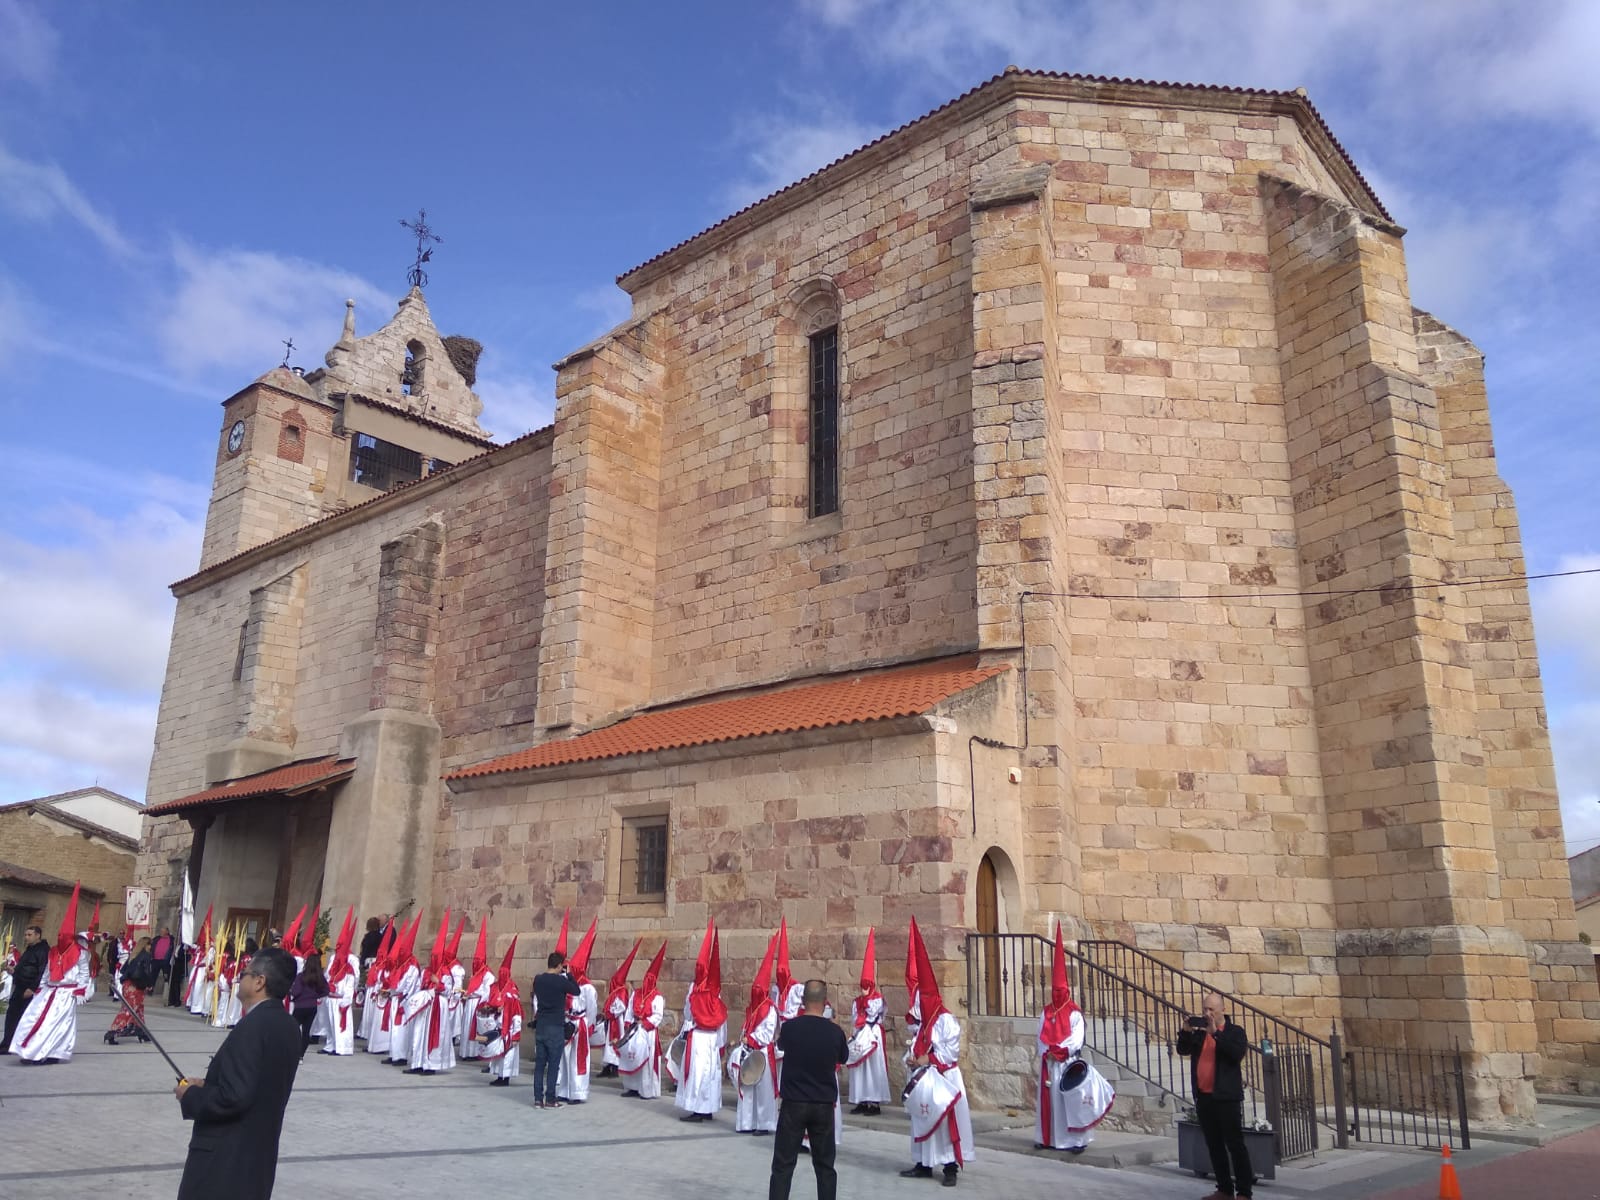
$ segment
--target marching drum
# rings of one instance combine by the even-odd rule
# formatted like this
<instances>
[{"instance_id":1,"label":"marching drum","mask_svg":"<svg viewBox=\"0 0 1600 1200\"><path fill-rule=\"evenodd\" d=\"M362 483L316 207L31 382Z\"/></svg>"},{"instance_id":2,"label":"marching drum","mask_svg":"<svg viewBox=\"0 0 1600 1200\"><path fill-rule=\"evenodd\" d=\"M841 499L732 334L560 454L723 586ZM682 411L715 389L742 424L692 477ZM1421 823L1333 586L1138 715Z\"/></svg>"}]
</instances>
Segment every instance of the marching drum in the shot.
<instances>
[{"instance_id":1,"label":"marching drum","mask_svg":"<svg viewBox=\"0 0 1600 1200\"><path fill-rule=\"evenodd\" d=\"M669 1044L666 1054L666 1063L668 1073L674 1082L681 1082L683 1075L684 1058L687 1045L687 1030L681 1030Z\"/></svg>"},{"instance_id":2,"label":"marching drum","mask_svg":"<svg viewBox=\"0 0 1600 1200\"><path fill-rule=\"evenodd\" d=\"M847 1066L853 1067L871 1056L880 1044L882 1039L881 1029L877 1025L869 1024L864 1026L850 1039Z\"/></svg>"},{"instance_id":3,"label":"marching drum","mask_svg":"<svg viewBox=\"0 0 1600 1200\"><path fill-rule=\"evenodd\" d=\"M767 1055L763 1050L746 1048L738 1069L738 1078L741 1085L747 1087L757 1084L764 1078L767 1067Z\"/></svg>"}]
</instances>

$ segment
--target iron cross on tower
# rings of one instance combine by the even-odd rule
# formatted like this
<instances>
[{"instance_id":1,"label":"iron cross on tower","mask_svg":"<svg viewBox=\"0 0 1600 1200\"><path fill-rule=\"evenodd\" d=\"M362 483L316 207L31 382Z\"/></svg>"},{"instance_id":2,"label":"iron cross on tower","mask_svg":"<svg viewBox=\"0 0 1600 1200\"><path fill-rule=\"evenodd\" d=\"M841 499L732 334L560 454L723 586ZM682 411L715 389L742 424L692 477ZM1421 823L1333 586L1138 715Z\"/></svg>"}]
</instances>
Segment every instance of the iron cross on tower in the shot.
<instances>
[{"instance_id":1,"label":"iron cross on tower","mask_svg":"<svg viewBox=\"0 0 1600 1200\"><path fill-rule=\"evenodd\" d=\"M420 209L415 223L402 218L399 223L414 235L416 242L416 258L406 277L413 288L425 288L429 279L422 265L431 260L432 251L427 243L442 244L442 239L427 225L425 209Z\"/></svg>"}]
</instances>

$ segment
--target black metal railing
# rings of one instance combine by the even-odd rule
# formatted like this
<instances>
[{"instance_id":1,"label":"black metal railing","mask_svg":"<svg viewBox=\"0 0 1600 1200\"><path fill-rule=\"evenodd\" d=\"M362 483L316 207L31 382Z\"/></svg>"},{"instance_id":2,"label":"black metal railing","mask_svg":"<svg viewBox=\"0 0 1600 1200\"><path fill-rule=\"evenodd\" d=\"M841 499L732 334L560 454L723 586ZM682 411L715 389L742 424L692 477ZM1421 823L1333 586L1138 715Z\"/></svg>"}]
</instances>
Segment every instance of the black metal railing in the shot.
<instances>
[{"instance_id":1,"label":"black metal railing","mask_svg":"<svg viewBox=\"0 0 1600 1200\"><path fill-rule=\"evenodd\" d=\"M1470 1127L1467 1119L1463 1060L1458 1048L1450 1052L1351 1048L1343 1056L1343 1073L1350 1099L1351 1136L1365 1142L1411 1146L1436 1146L1453 1142L1457 1149L1470 1149Z\"/></svg>"},{"instance_id":2,"label":"black metal railing","mask_svg":"<svg viewBox=\"0 0 1600 1200\"><path fill-rule=\"evenodd\" d=\"M1335 1029L1326 1040L1238 998L1226 996L1228 1012L1254 1039L1242 1067L1246 1126L1270 1123L1279 1162L1315 1152L1327 1129L1335 1146L1346 1148L1351 1140L1434 1147L1454 1139L1463 1149L1470 1145L1460 1053L1378 1050L1345 1046ZM1193 1103L1188 1062L1173 1046L1187 1019L1199 1013L1214 986L1122 941L1090 940L1067 952L1069 978L1086 1020L1089 1048L1184 1104ZM969 934L966 945L969 1012L976 1016L1038 1017L1049 1000L1053 942L1035 934Z\"/></svg>"}]
</instances>

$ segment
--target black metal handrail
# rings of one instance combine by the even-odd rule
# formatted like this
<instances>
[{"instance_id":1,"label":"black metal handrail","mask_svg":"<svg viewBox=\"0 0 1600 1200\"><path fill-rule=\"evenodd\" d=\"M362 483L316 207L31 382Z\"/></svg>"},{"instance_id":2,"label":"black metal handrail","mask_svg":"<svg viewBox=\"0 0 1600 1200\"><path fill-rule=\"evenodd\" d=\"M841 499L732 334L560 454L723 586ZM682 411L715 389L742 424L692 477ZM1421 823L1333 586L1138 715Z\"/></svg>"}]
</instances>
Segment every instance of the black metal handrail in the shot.
<instances>
[{"instance_id":1,"label":"black metal handrail","mask_svg":"<svg viewBox=\"0 0 1600 1200\"><path fill-rule=\"evenodd\" d=\"M1315 1152L1320 1142L1319 1127L1331 1129L1335 1145L1346 1148L1350 1138L1407 1145L1437 1145L1449 1140L1453 1129L1462 1149L1470 1145L1460 1052L1396 1051L1346 1047L1335 1029L1325 1040L1234 996L1222 993L1231 1016L1252 1032L1263 1031L1243 1063L1246 1123L1270 1122L1279 1161ZM1088 1024L1088 1044L1096 1052L1183 1103L1193 1102L1187 1061L1172 1046L1186 1019L1198 1013L1215 986L1126 943L1097 939L1077 944L1088 953L1066 950L1069 978ZM973 1016L1037 1017L1049 1000L1052 941L1035 934L969 934L967 939L968 1007Z\"/></svg>"}]
</instances>

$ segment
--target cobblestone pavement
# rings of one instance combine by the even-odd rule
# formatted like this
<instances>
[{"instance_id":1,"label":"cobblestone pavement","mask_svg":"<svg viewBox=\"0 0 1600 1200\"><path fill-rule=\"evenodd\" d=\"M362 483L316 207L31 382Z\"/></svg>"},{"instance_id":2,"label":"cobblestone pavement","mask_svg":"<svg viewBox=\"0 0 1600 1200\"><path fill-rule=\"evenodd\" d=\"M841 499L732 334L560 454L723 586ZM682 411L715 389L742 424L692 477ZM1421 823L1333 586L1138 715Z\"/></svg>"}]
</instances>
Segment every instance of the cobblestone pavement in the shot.
<instances>
[{"instance_id":1,"label":"cobblestone pavement","mask_svg":"<svg viewBox=\"0 0 1600 1200\"><path fill-rule=\"evenodd\" d=\"M341 1060L311 1053L301 1068L285 1120L277 1187L279 1196L332 1194L344 1200L435 1194L467 1186L482 1197L539 1195L545 1188L578 1189L625 1177L634 1196L757 1197L766 1193L772 1140L733 1134L730 1108L710 1127L680 1125L669 1095L649 1104L625 1099L598 1081L589 1104L548 1112L533 1109L531 1079L526 1073L511 1089L490 1089L475 1065L432 1078L406 1076L367 1054ZM73 1200L89 1195L145 1200L175 1196L189 1133L172 1096L173 1074L150 1045L107 1046L100 1040L116 1009L103 997L80 1010L79 1049L68 1065L23 1067L13 1055L0 1058L0 1125L7 1149L0 1159L0 1197ZM993 1116L980 1120L979 1157L953 1194L1022 1200L1197 1200L1212 1187L1168 1162L1115 1170L1032 1151L1028 1129L999 1129ZM1421 1151L1331 1151L1280 1166L1276 1183L1258 1186L1257 1196L1282 1200L1415 1200L1434 1195L1438 1156ZM1535 1150L1488 1142L1456 1157L1468 1200L1526 1192L1562 1200L1596 1197L1598 1131ZM841 1198L933 1197L937 1181L900 1179L896 1173L909 1162L907 1133L847 1125L838 1161ZM151 1007L148 1020L158 1039L188 1073L201 1076L223 1035L176 1009ZM1132 1153L1152 1144L1137 1135L1104 1133L1093 1148L1101 1160L1143 1161ZM800 1159L792 1195L802 1200L815 1194L808 1159Z\"/></svg>"},{"instance_id":2,"label":"cobblestone pavement","mask_svg":"<svg viewBox=\"0 0 1600 1200\"><path fill-rule=\"evenodd\" d=\"M534 1110L529 1076L507 1089L490 1089L473 1065L433 1078L409 1077L365 1054L339 1060L312 1052L302 1066L286 1115L276 1191L280 1196L335 1195L346 1200L432 1194L465 1187L482 1196L523 1196L626 1179L636 1196L693 1196L700 1200L765 1196L772 1142L732 1133L732 1113L725 1110L712 1127L681 1125L669 1097L646 1104L597 1087L589 1104L548 1112ZM149 1045L105 1046L100 1039L115 1010L103 997L80 1010L79 1049L68 1065L24 1067L13 1055L0 1060L0 1126L5 1132L6 1154L0 1161L0 1195L43 1200L91 1195L139 1199L175 1196L189 1134L171 1094L172 1073ZM1086 1197L1097 1200L1193 1200L1203 1190L1193 1178L1102 1169L985 1149L954 1194L1000 1198ZM944 1195L936 1181L899 1179L895 1173L910 1162L905 1134L847 1128L838 1163L842 1198ZM187 1073L201 1075L222 1034L175 1010L151 1007L150 1028ZM801 1198L815 1194L807 1159L801 1158L792 1195Z\"/></svg>"}]
</instances>

